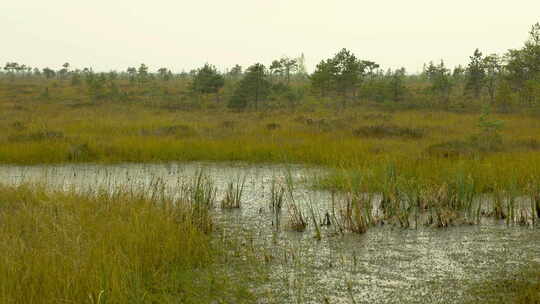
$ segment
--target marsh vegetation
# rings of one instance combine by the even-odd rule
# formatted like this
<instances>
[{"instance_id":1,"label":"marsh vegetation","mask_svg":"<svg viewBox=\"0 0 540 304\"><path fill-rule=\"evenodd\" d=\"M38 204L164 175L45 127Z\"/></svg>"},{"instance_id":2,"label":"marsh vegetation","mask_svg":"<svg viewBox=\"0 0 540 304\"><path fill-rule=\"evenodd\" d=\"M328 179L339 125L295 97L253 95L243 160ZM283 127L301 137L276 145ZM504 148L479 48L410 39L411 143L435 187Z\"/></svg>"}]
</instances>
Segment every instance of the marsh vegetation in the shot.
<instances>
[{"instance_id":1,"label":"marsh vegetation","mask_svg":"<svg viewBox=\"0 0 540 304\"><path fill-rule=\"evenodd\" d=\"M474 52L467 66L450 69L442 63L428 63L419 75L409 75L402 69L384 71L376 62L360 59L346 49L319 63L311 76L306 73L302 57L276 59L268 68L258 62L244 70L238 65L223 73L208 63L193 72L175 74L163 67L153 74L145 64L122 72L96 73L91 68L73 69L66 62L61 69L34 70L10 61L0 75L0 299L6 303L254 303L366 303L381 302L424 303L442 299L451 304L470 301L536 303L540 297L538 289L540 197L540 25L536 24L522 48L508 51L505 57Z\"/></svg>"}]
</instances>

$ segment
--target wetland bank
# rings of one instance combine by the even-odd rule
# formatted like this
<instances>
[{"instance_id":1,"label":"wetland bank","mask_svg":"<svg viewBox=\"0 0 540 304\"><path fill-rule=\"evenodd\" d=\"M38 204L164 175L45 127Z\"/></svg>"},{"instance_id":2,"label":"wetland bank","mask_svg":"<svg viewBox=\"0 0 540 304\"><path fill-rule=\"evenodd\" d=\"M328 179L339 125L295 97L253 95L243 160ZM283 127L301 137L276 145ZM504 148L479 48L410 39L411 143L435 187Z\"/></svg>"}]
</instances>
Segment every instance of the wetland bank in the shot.
<instances>
[{"instance_id":1,"label":"wetland bank","mask_svg":"<svg viewBox=\"0 0 540 304\"><path fill-rule=\"evenodd\" d=\"M301 303L461 303L486 298L485 294L476 297L470 286L480 285L503 273L518 275L524 268L540 266L538 243L540 239L533 214L523 222L520 217L495 219L493 200L477 196L478 203L483 202L481 221L465 222L469 213L465 210L452 210L461 213L444 226L432 221L416 223L415 215L409 214L411 224L395 217L395 211L382 208L383 196L365 195L351 202L351 194L338 194L334 191L320 189L317 181L328 175L327 169L302 166L237 163L166 163L162 164L76 164L36 166L1 166L3 208L15 219L8 220L5 210L2 234L7 237L15 229L24 228L27 234L9 238L4 242L3 273L24 283L31 291L12 298L30 302L40 302L38 296L46 291L49 297L85 298L84 289L93 286L91 296L106 302L145 301L194 303L219 299L226 302ZM88 285L69 290L59 288L71 280L89 280ZM242 189L236 195L239 206L222 204L232 189ZM531 208L524 198L511 198L521 201L514 214L524 214ZM371 216L365 214L367 199L371 200ZM425 216L438 206L428 206L421 214ZM42 280L56 279L49 287ZM186 220L196 227L183 227ZM509 210L509 202L504 202L503 210ZM119 242L118 249L107 241ZM181 262L181 270L172 266ZM299 218L306 224L299 228ZM101 239L101 234L110 234L106 239ZM42 256L44 248L52 251ZM84 268L81 274L72 273ZM29 278L26 271L34 272Z\"/></svg>"},{"instance_id":2,"label":"wetland bank","mask_svg":"<svg viewBox=\"0 0 540 304\"><path fill-rule=\"evenodd\" d=\"M165 67L153 72L144 64L121 72L97 73L90 68L76 69L66 63L59 69L30 69L25 65L8 61L0 77L0 303L492 303L538 303L540 298L540 98L540 24L535 24L523 46L498 56L475 51L466 67L457 66L451 71L443 62L426 64L421 73L408 74L402 69L384 71L375 61L361 60L346 48L319 63L312 74L306 73L303 58L279 57L268 67L256 63L244 71L238 65L223 73L209 63L189 73L173 73Z\"/></svg>"}]
</instances>

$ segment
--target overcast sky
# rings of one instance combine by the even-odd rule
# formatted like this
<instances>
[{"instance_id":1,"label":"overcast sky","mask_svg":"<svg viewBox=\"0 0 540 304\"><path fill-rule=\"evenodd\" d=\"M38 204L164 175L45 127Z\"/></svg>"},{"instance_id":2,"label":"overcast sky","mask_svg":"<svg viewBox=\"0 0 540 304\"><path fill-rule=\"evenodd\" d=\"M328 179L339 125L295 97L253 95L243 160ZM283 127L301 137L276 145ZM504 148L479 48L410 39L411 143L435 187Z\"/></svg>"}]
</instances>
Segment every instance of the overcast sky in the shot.
<instances>
[{"instance_id":1,"label":"overcast sky","mask_svg":"<svg viewBox=\"0 0 540 304\"><path fill-rule=\"evenodd\" d=\"M530 27L540 20L540 0L455 0L451 1L431 0L380 0L376 1L346 0L157 0L150 1L126 0L22 0L12 1L4 0L0 7L0 65L10 60L36 67L59 68L65 61L78 68L90 66L99 71L122 70L144 62L153 70L165 66L177 72L194 68L208 62L223 70L237 63L246 66L256 62L267 64L282 55L297 56L304 52L309 72L322 59L330 57L342 48L348 48L362 59L375 61L385 67L397 68L403 66L410 72L418 72L426 61L444 59L450 67L467 61L476 47L485 53L504 53L507 49L520 47L527 38Z\"/></svg>"}]
</instances>

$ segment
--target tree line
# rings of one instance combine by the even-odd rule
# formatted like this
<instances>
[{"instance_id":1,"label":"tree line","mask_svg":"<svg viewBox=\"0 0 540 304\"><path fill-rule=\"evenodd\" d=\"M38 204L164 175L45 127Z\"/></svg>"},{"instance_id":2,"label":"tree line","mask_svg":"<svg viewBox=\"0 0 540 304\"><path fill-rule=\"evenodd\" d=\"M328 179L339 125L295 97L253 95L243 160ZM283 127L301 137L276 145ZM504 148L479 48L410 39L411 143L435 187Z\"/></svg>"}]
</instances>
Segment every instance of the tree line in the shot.
<instances>
[{"instance_id":1,"label":"tree line","mask_svg":"<svg viewBox=\"0 0 540 304\"><path fill-rule=\"evenodd\" d=\"M479 49L474 50L465 66L460 65L451 69L442 60L425 64L420 74L408 74L404 68L383 70L376 62L359 58L349 50L343 48L330 58L320 61L311 74L307 74L303 55L297 58L284 57L274 60L267 66L261 63L256 63L246 68L236 65L224 72L219 71L214 65L208 64L188 72L174 73L164 66L151 73L145 64L119 72L97 73L90 68L72 69L68 62L56 70L50 68L38 69L14 62L6 63L0 76L11 81L22 78L41 78L50 80L67 81L74 86L85 86L90 96L97 100L123 95L117 82L124 81L135 87L145 88L158 85L163 82L183 81L188 84L188 93L197 98L225 100L228 107L238 110L263 107L276 100L294 105L310 99L327 100L343 107L365 100L382 103L426 105L448 107L465 106L469 103L484 103L493 105L502 111L508 111L512 105L540 106L540 23L531 26L528 39L521 48L508 50L504 55L490 54L486 55Z\"/></svg>"}]
</instances>

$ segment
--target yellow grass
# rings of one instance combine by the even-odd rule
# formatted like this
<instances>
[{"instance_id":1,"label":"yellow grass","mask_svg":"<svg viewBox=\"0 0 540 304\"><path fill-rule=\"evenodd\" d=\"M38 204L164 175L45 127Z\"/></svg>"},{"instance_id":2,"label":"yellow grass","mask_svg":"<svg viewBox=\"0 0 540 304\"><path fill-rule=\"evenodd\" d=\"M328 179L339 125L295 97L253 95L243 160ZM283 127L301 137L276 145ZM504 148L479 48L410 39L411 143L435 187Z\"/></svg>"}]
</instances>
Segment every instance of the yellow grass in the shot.
<instances>
[{"instance_id":1,"label":"yellow grass","mask_svg":"<svg viewBox=\"0 0 540 304\"><path fill-rule=\"evenodd\" d=\"M214 161L282 162L320 165L338 169L353 169L359 171L371 171L375 176L390 165L399 169L400 175L411 176L424 180L439 181L449 174L458 170L477 179L479 183L507 183L509 179L523 178L540 173L540 120L536 117L521 113L492 115L492 119L505 121L502 132L503 146L497 152L474 151L456 155L435 154L430 152L433 146L456 141L468 141L471 136L479 134L481 130L477 125L481 113L455 113L437 110L412 110L386 111L376 107L359 104L343 110L329 101L305 104L293 109L282 109L237 113L227 110L224 104L217 104L213 99L204 101L205 108L190 111L173 109L178 101L171 101L163 97L143 97L142 93L135 94L125 102L102 101L98 103L89 101L83 88L74 88L65 83L50 87L50 99L39 97L44 85L3 82L0 87L0 163L31 164L73 162L146 162L203 160ZM404 136L361 136L356 130L374 126L389 126L420 131L422 135L416 138ZM185 88L174 82L168 85L169 96L175 96Z\"/></svg>"},{"instance_id":2,"label":"yellow grass","mask_svg":"<svg viewBox=\"0 0 540 304\"><path fill-rule=\"evenodd\" d=\"M187 216L184 205L175 205L166 199L148 199L143 196L119 192L113 195L102 192L96 195L46 191L41 187L27 185L16 187L0 186L0 288L0 303L212 303L218 301L247 302L251 301L245 285L234 285L232 275L220 274L218 266L222 250L210 244L210 237L197 228L196 220Z\"/></svg>"}]
</instances>

